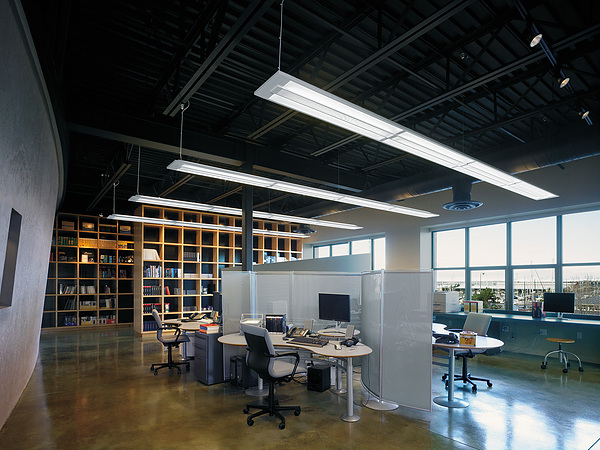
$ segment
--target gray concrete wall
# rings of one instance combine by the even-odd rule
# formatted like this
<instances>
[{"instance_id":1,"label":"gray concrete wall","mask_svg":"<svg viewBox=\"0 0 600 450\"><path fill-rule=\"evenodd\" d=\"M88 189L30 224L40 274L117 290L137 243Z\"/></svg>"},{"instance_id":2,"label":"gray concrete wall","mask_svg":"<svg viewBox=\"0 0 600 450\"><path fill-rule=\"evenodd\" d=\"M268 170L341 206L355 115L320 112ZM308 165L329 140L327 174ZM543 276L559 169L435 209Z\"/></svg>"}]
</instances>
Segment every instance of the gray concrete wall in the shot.
<instances>
[{"instance_id":1,"label":"gray concrete wall","mask_svg":"<svg viewBox=\"0 0 600 450\"><path fill-rule=\"evenodd\" d=\"M4 267L9 221L12 208L22 215L21 233L18 250L12 306L0 310L0 428L4 424L27 384L34 369L38 354L42 314L54 215L56 210L59 181L59 146L52 110L35 55L32 50L19 1L0 1L0 264Z\"/></svg>"}]
</instances>

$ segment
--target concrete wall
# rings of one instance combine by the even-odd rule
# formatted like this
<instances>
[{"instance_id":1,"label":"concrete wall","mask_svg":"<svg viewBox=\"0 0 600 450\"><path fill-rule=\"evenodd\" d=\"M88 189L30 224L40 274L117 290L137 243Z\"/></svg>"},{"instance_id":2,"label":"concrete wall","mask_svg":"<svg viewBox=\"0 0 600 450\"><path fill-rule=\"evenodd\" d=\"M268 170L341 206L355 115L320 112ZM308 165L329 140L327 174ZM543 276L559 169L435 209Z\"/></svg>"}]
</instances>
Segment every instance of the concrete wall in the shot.
<instances>
[{"instance_id":1,"label":"concrete wall","mask_svg":"<svg viewBox=\"0 0 600 450\"><path fill-rule=\"evenodd\" d=\"M60 148L52 118L53 114L35 56L32 52L24 17L18 1L0 1L0 233L0 264L4 265L10 213L13 208L22 215L21 233L18 251L12 306L0 310L0 428L4 424L28 382L35 366L39 348L39 339L53 223L58 196Z\"/></svg>"},{"instance_id":2,"label":"concrete wall","mask_svg":"<svg viewBox=\"0 0 600 450\"><path fill-rule=\"evenodd\" d=\"M430 211L440 215L430 219L420 219L398 214L383 212L361 208L324 217L323 219L357 224L364 227L362 230L352 231L315 227L319 231L303 242L305 255L312 255L310 244L329 242L341 239L353 239L376 234L386 234L386 269L418 270L431 268L430 228L446 226L462 226L493 221L501 222L517 217L525 218L552 214L564 209L583 210L592 208L600 210L600 157L597 156L564 164L562 169L558 166L541 169L517 175L521 179L557 194L558 198L539 201L535 201L482 182L473 185L472 199L484 202L483 207L470 211L447 211L442 208L443 204L452 201L452 192L449 190L405 200L401 205Z\"/></svg>"}]
</instances>

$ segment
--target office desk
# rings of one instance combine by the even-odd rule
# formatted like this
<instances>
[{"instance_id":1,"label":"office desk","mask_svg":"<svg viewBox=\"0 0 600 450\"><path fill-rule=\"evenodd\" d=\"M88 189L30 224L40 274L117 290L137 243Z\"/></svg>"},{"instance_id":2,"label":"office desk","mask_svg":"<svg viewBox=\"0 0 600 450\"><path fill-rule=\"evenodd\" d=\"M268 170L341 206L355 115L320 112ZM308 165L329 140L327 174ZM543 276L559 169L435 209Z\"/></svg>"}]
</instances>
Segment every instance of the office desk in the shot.
<instances>
[{"instance_id":1,"label":"office desk","mask_svg":"<svg viewBox=\"0 0 600 450\"><path fill-rule=\"evenodd\" d=\"M447 398L443 396L436 397L432 400L438 405L453 408L461 408L468 407L469 403L463 400L458 400L454 399L454 381L455 359L455 350L486 350L500 347L504 345L503 341L494 338L483 336L476 336L476 346L471 345L451 344L436 343L434 338L432 338L432 343L435 347L447 349L449 352L448 375L448 391ZM438 324L433 325L438 325L436 332L440 332L440 328Z\"/></svg>"},{"instance_id":2,"label":"office desk","mask_svg":"<svg viewBox=\"0 0 600 450\"><path fill-rule=\"evenodd\" d=\"M194 332L198 331L201 324L212 323L212 320L205 319L186 322L182 322L181 319L167 319L162 322L168 324L173 324L177 325L180 330L189 337L190 341L190 345L188 349L187 342L184 342L181 349L181 352L184 359L192 359L194 355L195 340L195 336ZM193 333L187 334L190 330Z\"/></svg>"},{"instance_id":3,"label":"office desk","mask_svg":"<svg viewBox=\"0 0 600 450\"><path fill-rule=\"evenodd\" d=\"M328 344L323 347L316 347L292 343L283 339L285 337L280 334L271 334L272 343L276 347L296 348L309 351L318 355L340 359L347 361L346 371L347 373L347 413L341 416L341 420L348 422L355 422L359 420L361 416L354 414L353 405L353 357L358 357L367 355L371 353L373 349L361 343L351 347L344 347L340 350L336 350L333 344ZM238 334L230 334L219 337L218 341L226 345L246 346L245 336Z\"/></svg>"}]
</instances>

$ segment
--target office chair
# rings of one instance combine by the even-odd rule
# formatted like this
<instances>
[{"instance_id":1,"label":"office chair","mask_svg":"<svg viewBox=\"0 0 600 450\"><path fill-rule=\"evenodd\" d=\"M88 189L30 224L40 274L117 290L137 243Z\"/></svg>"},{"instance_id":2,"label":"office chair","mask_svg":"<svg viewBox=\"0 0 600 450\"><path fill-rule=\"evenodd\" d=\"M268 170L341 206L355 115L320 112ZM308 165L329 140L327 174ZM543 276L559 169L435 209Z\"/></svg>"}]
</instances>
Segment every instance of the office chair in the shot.
<instances>
[{"instance_id":1,"label":"office chair","mask_svg":"<svg viewBox=\"0 0 600 450\"><path fill-rule=\"evenodd\" d=\"M492 382L488 379L474 377L468 372L467 365L468 358L473 358L476 354L485 353L484 349L480 351L468 349L470 350L461 350L455 351L455 356L462 359L462 374L454 376L455 381L461 381L465 384L469 382L472 386L472 391L474 394L477 390L477 385L472 381L485 381L488 387L492 387ZM459 329L447 330L452 332L459 333L462 331L473 331L479 336L486 336L492 318L491 315L471 312L467 316L462 330ZM445 381L446 388L448 386L447 373L442 376L442 380Z\"/></svg>"},{"instance_id":2,"label":"office chair","mask_svg":"<svg viewBox=\"0 0 600 450\"><path fill-rule=\"evenodd\" d=\"M188 371L190 367L190 363L186 361L174 362L172 356L172 347L179 347L180 343L190 342L189 336L181 334L181 330L174 324L163 324L160 318L160 316L157 310L153 309L152 314L157 324L157 338L163 345L167 347L168 353L168 363L154 364L150 367L151 372L153 369L155 377L157 375L159 369L168 367L169 369L173 368L177 368L178 374L181 374L181 369L177 366L185 364ZM164 335L162 330L174 330L176 334L170 334Z\"/></svg>"},{"instance_id":3,"label":"office chair","mask_svg":"<svg viewBox=\"0 0 600 450\"><path fill-rule=\"evenodd\" d=\"M241 329L245 336L247 348L246 362L249 368L255 371L264 381L269 383L268 403L266 405L260 404L248 404L243 411L246 415L252 407L260 410L247 418L247 425L252 426L256 417L267 413L271 416L276 415L281 421L279 425L280 430L285 428L285 419L279 411L292 410L297 417L301 411L301 406L280 406L274 395L274 386L277 381L289 382L293 379L299 362L299 354L294 352L276 354L267 329L245 324L241 324ZM295 364L283 360L295 358Z\"/></svg>"}]
</instances>

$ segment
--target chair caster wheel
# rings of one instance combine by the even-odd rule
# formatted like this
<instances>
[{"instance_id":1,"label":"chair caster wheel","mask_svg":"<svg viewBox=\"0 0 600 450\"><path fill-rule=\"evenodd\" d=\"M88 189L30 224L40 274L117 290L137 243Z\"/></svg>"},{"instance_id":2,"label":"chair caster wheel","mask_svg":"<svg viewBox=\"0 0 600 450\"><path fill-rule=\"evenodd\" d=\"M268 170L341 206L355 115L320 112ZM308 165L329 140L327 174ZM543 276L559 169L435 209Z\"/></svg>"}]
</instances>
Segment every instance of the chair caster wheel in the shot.
<instances>
[{"instance_id":1,"label":"chair caster wheel","mask_svg":"<svg viewBox=\"0 0 600 450\"><path fill-rule=\"evenodd\" d=\"M563 373L568 373L568 369L564 368L566 369L563 369Z\"/></svg>"},{"instance_id":2,"label":"chair caster wheel","mask_svg":"<svg viewBox=\"0 0 600 450\"><path fill-rule=\"evenodd\" d=\"M546 364L541 364L541 369L546 369L547 368Z\"/></svg>"},{"instance_id":3,"label":"chair caster wheel","mask_svg":"<svg viewBox=\"0 0 600 450\"><path fill-rule=\"evenodd\" d=\"M477 392L477 387L475 386L472 387L472 392L475 393Z\"/></svg>"},{"instance_id":4,"label":"chair caster wheel","mask_svg":"<svg viewBox=\"0 0 600 450\"><path fill-rule=\"evenodd\" d=\"M295 410L294 413L295 416L299 416L301 412L300 410Z\"/></svg>"},{"instance_id":5,"label":"chair caster wheel","mask_svg":"<svg viewBox=\"0 0 600 450\"><path fill-rule=\"evenodd\" d=\"M444 375L441 377L442 381L445 381L447 377L446 373L445 375Z\"/></svg>"},{"instance_id":6,"label":"chair caster wheel","mask_svg":"<svg viewBox=\"0 0 600 450\"><path fill-rule=\"evenodd\" d=\"M252 426L254 423L254 421L252 419L248 418L247 422L248 426Z\"/></svg>"},{"instance_id":7,"label":"chair caster wheel","mask_svg":"<svg viewBox=\"0 0 600 450\"><path fill-rule=\"evenodd\" d=\"M577 369L581 372L582 372L584 371L583 367L579 367L579 369Z\"/></svg>"},{"instance_id":8,"label":"chair caster wheel","mask_svg":"<svg viewBox=\"0 0 600 450\"><path fill-rule=\"evenodd\" d=\"M249 412L249 408L244 408L243 413L246 414Z\"/></svg>"},{"instance_id":9,"label":"chair caster wheel","mask_svg":"<svg viewBox=\"0 0 600 450\"><path fill-rule=\"evenodd\" d=\"M491 382L487 382L487 386L490 387L492 387L492 383Z\"/></svg>"},{"instance_id":10,"label":"chair caster wheel","mask_svg":"<svg viewBox=\"0 0 600 450\"><path fill-rule=\"evenodd\" d=\"M286 423L282 422L278 425L279 429L283 430L285 428L285 424Z\"/></svg>"}]
</instances>

